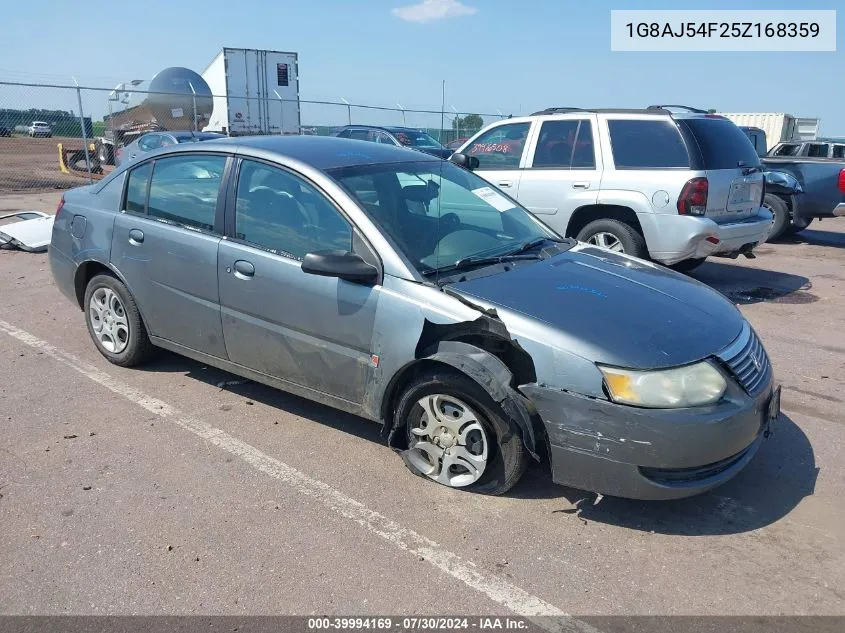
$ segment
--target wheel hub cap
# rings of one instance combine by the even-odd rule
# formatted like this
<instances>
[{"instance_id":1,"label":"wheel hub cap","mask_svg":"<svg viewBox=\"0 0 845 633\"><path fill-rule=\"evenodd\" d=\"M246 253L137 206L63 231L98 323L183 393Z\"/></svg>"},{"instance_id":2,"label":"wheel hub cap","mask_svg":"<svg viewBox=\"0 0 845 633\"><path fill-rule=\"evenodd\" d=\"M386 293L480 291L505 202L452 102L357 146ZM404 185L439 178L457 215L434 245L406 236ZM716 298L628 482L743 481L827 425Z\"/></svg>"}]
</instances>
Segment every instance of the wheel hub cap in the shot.
<instances>
[{"instance_id":1,"label":"wheel hub cap","mask_svg":"<svg viewBox=\"0 0 845 633\"><path fill-rule=\"evenodd\" d=\"M125 310L119 297L112 289L103 286L96 289L91 297L88 316L94 336L104 349L112 353L121 353L128 344L130 330Z\"/></svg>"},{"instance_id":2,"label":"wheel hub cap","mask_svg":"<svg viewBox=\"0 0 845 633\"><path fill-rule=\"evenodd\" d=\"M605 249L617 252L624 252L624 248L620 240L616 236L611 233L605 232L600 232L590 236L587 240L589 244L595 245Z\"/></svg>"},{"instance_id":3,"label":"wheel hub cap","mask_svg":"<svg viewBox=\"0 0 845 633\"><path fill-rule=\"evenodd\" d=\"M488 455L488 444L486 432L480 422L480 418L470 406L456 398L441 393L422 397L417 403L424 410L411 429L411 438L408 459L420 472L438 482L451 487L460 487L472 484L482 476L486 467Z\"/></svg>"}]
</instances>

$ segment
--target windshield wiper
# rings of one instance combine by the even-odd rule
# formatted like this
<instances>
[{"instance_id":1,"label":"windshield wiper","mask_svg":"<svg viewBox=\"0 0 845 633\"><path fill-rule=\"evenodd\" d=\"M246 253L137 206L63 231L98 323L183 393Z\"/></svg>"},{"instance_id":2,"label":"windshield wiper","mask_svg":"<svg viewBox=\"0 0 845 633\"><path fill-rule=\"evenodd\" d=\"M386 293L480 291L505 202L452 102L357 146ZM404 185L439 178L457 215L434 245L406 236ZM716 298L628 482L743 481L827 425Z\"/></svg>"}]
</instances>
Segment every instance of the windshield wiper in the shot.
<instances>
[{"instance_id":1,"label":"windshield wiper","mask_svg":"<svg viewBox=\"0 0 845 633\"><path fill-rule=\"evenodd\" d=\"M467 257L460 259L453 264L437 269L436 272L449 272L469 268L475 266L501 263L511 261L525 261L542 259L539 254L507 254L503 255L479 257L475 256Z\"/></svg>"},{"instance_id":2,"label":"windshield wiper","mask_svg":"<svg viewBox=\"0 0 845 633\"><path fill-rule=\"evenodd\" d=\"M545 237L529 240L523 243L515 250L509 253L509 255L515 255L526 252L543 244L548 241L551 241L559 243L570 243L570 240L556 237Z\"/></svg>"}]
</instances>

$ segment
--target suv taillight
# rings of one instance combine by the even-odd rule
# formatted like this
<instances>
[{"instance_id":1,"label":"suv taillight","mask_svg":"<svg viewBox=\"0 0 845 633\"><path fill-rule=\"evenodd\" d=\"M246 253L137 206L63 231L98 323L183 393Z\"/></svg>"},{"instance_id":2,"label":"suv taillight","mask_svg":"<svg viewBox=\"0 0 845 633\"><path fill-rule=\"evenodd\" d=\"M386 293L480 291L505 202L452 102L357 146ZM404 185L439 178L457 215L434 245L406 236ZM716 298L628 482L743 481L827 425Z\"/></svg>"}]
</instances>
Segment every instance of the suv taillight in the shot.
<instances>
[{"instance_id":1,"label":"suv taillight","mask_svg":"<svg viewBox=\"0 0 845 633\"><path fill-rule=\"evenodd\" d=\"M704 177L690 179L684 186L682 190L677 203L677 208L680 215L704 215L706 210L708 195L708 180Z\"/></svg>"},{"instance_id":2,"label":"suv taillight","mask_svg":"<svg viewBox=\"0 0 845 633\"><path fill-rule=\"evenodd\" d=\"M844 195L845 193L845 169L842 169L839 174L838 181L838 188Z\"/></svg>"},{"instance_id":3,"label":"suv taillight","mask_svg":"<svg viewBox=\"0 0 845 633\"><path fill-rule=\"evenodd\" d=\"M65 202L64 194L60 200L57 207L55 215L55 219L58 219L63 209Z\"/></svg>"}]
</instances>

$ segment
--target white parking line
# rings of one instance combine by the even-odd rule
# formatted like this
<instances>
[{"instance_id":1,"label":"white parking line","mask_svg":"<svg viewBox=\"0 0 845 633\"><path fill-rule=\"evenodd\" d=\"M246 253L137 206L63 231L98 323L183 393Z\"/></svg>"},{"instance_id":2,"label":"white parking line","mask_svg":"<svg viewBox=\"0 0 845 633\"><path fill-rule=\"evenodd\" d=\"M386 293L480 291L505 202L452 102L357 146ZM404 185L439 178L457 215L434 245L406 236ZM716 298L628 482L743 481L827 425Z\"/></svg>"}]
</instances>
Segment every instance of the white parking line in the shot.
<instances>
[{"instance_id":1,"label":"white parking line","mask_svg":"<svg viewBox=\"0 0 845 633\"><path fill-rule=\"evenodd\" d=\"M170 422L238 457L258 470L287 484L301 494L309 496L337 514L351 520L400 549L417 556L499 604L522 616L558 616L534 620L537 625L549 631L578 631L582 633L596 633L596 629L590 625L570 617L567 613L501 578L480 572L475 564L444 548L430 539L367 507L362 503L282 462L229 434L202 421L182 415L177 409L122 382L94 366L7 322L0 320L0 329L10 336L68 366L85 377Z\"/></svg>"}]
</instances>

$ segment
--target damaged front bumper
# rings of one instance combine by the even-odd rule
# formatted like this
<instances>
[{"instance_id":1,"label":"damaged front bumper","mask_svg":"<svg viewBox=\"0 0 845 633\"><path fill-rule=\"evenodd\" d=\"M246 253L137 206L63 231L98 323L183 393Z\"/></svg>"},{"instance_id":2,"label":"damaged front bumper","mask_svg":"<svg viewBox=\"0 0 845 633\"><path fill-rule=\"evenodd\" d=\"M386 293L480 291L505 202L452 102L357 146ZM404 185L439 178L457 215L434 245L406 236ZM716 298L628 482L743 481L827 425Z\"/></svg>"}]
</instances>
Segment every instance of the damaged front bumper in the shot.
<instances>
[{"instance_id":1,"label":"damaged front bumper","mask_svg":"<svg viewBox=\"0 0 845 633\"><path fill-rule=\"evenodd\" d=\"M682 498L704 492L724 483L742 470L756 453L771 421L770 405L774 386L771 382L752 399L736 385L731 386L723 401L714 406L679 409L649 409L626 406L533 384L521 386L521 390L533 403L544 424L548 440L553 481L560 484L613 496L653 500Z\"/></svg>"}]
</instances>

